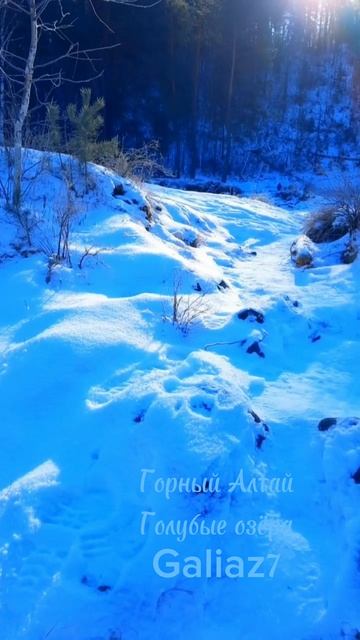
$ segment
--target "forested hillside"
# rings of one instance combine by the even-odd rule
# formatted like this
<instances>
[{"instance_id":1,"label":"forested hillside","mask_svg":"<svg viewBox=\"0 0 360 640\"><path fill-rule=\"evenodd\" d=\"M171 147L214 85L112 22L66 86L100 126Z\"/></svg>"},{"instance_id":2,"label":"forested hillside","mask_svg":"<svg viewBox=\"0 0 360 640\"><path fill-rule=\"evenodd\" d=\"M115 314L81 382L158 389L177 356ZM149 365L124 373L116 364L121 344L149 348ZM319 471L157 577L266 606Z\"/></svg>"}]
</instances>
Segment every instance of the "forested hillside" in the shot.
<instances>
[{"instance_id":1,"label":"forested hillside","mask_svg":"<svg viewBox=\"0 0 360 640\"><path fill-rule=\"evenodd\" d=\"M171 0L150 3L146 9L100 0L77 0L75 11L73 0L63 2L63 11L71 16L70 38L89 51L90 73L82 58L66 61L69 84L40 82L31 96L33 101L54 99L64 106L74 98L74 86L91 77L95 94L104 97L106 102L105 127L107 137L118 135L126 147L137 147L150 140L158 140L166 163L176 175L195 176L197 172L221 176L255 177L260 171L317 169L333 159L357 158L360 135L360 10L358 0ZM38 63L43 64L64 54L64 39L49 28L43 33L39 43ZM13 57L7 59L8 71L12 72L26 49L27 15L22 23L18 15L12 40ZM59 20L57 4L48 3L47 20ZM44 116L37 108L31 117L31 130ZM12 27L4 13L5 31ZM52 65L43 68L51 75Z\"/></svg>"},{"instance_id":2,"label":"forested hillside","mask_svg":"<svg viewBox=\"0 0 360 640\"><path fill-rule=\"evenodd\" d=\"M216 0L163 0L145 11L100 0L94 4L95 13L88 2L81 0L84 10L74 27L85 46L94 46L93 33L98 33L96 45L109 46L117 42L122 45L97 54L96 69L104 69L104 74L94 82L96 92L106 100L106 129L108 136L118 134L127 146L140 146L145 140L158 139L167 163L177 175L195 175L197 171L220 175L224 179L231 175L252 177L262 170L282 170L316 168L328 159L322 156L357 157L360 137L360 9L357 0ZM71 86L61 90L60 100L74 92ZM106 25L99 22L95 12L101 17Z\"/></svg>"}]
</instances>

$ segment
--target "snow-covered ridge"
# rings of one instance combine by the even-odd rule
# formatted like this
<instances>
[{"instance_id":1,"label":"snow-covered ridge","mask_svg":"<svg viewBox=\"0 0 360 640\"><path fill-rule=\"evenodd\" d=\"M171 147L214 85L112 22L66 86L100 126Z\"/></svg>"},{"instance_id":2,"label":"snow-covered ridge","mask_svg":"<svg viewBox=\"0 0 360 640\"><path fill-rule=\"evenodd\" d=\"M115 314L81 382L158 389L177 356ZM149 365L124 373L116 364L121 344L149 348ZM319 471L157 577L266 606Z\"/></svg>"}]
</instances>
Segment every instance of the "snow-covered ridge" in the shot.
<instances>
[{"instance_id":1,"label":"snow-covered ridge","mask_svg":"<svg viewBox=\"0 0 360 640\"><path fill-rule=\"evenodd\" d=\"M220 635L231 640L308 640L354 638L360 629L358 547L360 534L358 470L360 466L360 422L352 417L360 415L357 374L359 369L359 265L324 264L312 269L296 270L290 259L289 246L301 230L304 212L290 211L254 199L176 191L156 186L137 187L123 180L124 195L112 196L119 177L93 166L94 189L74 197L81 212L71 238L72 267L56 266L48 283L46 259L42 252L23 258L11 247L13 228L3 209L1 249L0 282L2 292L0 384L1 395L0 548L2 556L0 622L2 640L120 640L216 640ZM281 555L275 576L258 579L160 577L153 569L153 557L164 547L205 559L206 549L243 557ZM55 164L42 172L26 196L26 206L37 216L47 217L65 198ZM180 543L174 536L156 535L154 520L190 522L198 514L207 521L225 519L229 529L222 538L190 535ZM171 323L174 283L186 304L198 298L204 306L197 323L185 334ZM219 478L219 491L176 491L168 498L153 485L157 478ZM231 532L238 520L261 522L266 518L279 524L265 534L235 536ZM99 253L78 265L86 247L100 249ZM318 430L320 419L338 417L328 430ZM226 489L242 472L243 486L231 493ZM141 513L156 513L141 533ZM152 470L141 491L141 469ZM51 230L39 226L38 237ZM276 490L284 482L291 491Z\"/></svg>"}]
</instances>

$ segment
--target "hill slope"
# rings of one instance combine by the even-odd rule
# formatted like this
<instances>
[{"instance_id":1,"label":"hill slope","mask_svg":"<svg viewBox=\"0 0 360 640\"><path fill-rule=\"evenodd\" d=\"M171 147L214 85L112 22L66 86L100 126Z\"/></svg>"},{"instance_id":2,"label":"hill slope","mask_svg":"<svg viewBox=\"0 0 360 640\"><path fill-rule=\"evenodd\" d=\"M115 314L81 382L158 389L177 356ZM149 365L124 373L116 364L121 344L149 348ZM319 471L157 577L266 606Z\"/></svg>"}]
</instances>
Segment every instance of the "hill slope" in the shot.
<instances>
[{"instance_id":1,"label":"hill slope","mask_svg":"<svg viewBox=\"0 0 360 640\"><path fill-rule=\"evenodd\" d=\"M149 640L216 640L221 634L230 640L355 638L360 627L358 550L360 536L359 487L352 477L360 467L360 422L348 419L360 414L357 374L359 358L359 263L349 266L322 262L314 269L295 271L289 259L289 245L301 228L303 214L253 200L148 187L146 195L127 183L124 196L112 197L115 177L101 169L92 169L97 189L77 201L82 214L72 238L73 269L56 266L47 285L45 257L38 253L25 259L8 249L10 229L3 212L3 252L11 255L0 264L1 309L1 387L0 546L2 555L0 620L2 640ZM163 548L176 550L180 563L187 556L199 556L205 564L206 549L212 550L212 560L200 577L159 577L153 567L154 555ZM43 175L27 199L32 212L50 211L55 197L62 198L56 178ZM177 521L189 524L194 517L196 522L227 521L224 535L171 535ZM244 578L213 575L218 557L238 556L245 560ZM181 298L179 311L185 313L183 327L172 325L174 285ZM251 579L248 569L254 556L265 558L260 577ZM319 420L334 416L342 420L323 433L316 429ZM100 253L77 266L85 248L102 248ZM274 576L269 576L270 561L280 555ZM201 322L186 326L193 310ZM231 492L231 483L240 477L240 484ZM165 536L162 523L172 521Z\"/></svg>"}]
</instances>

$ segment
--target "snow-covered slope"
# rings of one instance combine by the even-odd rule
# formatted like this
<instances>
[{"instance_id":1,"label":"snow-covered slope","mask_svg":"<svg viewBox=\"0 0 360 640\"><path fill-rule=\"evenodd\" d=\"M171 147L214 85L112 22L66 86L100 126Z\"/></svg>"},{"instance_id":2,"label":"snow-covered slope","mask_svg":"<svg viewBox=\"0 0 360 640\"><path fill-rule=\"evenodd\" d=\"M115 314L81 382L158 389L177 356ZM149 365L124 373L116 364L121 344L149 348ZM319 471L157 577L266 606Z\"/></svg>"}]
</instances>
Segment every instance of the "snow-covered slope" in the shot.
<instances>
[{"instance_id":1,"label":"snow-covered slope","mask_svg":"<svg viewBox=\"0 0 360 640\"><path fill-rule=\"evenodd\" d=\"M24 258L8 250L8 225L3 212L2 252L11 256L1 260L0 468L1 640L216 640L221 636L231 640L326 640L360 637L359 512L360 422L348 419L360 414L359 380L359 264L321 266L296 271L289 257L289 245L300 231L304 212L287 211L256 200L175 191L153 186L142 193L126 182L124 196L113 198L114 176L94 168L96 190L80 199L83 216L72 237L72 268L57 267L47 285L44 254ZM188 555L202 558L201 577L157 575L153 560L161 549L175 550L158 562L166 573L165 560L183 562ZM32 212L49 211L60 194L57 180L47 173L26 196ZM182 297L180 308L198 311L201 321L182 330L171 323L174 287ZM224 570L229 556L241 556L245 567L243 577L229 577ZM85 247L102 248L100 253L77 266ZM340 419L326 431L318 430L318 421L332 416ZM206 535L212 522L225 521L223 534ZM171 535L172 527L191 525L188 535ZM150 224L142 207L149 202L153 211ZM254 557L265 559L253 578ZM279 555L273 577L270 569ZM207 525L200 536L200 521Z\"/></svg>"}]
</instances>

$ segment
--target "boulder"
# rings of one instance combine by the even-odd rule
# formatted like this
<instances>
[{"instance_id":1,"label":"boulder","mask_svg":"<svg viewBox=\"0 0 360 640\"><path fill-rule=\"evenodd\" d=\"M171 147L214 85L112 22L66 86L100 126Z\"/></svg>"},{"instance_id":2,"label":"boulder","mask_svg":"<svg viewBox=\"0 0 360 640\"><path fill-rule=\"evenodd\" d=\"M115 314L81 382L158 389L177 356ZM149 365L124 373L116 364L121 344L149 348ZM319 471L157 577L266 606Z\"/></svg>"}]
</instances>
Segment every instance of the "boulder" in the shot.
<instances>
[{"instance_id":1,"label":"boulder","mask_svg":"<svg viewBox=\"0 0 360 640\"><path fill-rule=\"evenodd\" d=\"M260 324L263 324L265 320L264 314L263 313L252 308L248 308L241 311L237 314L237 317L241 320L245 320L249 319L250 321L254 321Z\"/></svg>"},{"instance_id":2,"label":"boulder","mask_svg":"<svg viewBox=\"0 0 360 640\"><path fill-rule=\"evenodd\" d=\"M318 429L321 431L326 431L330 429L331 427L336 425L337 423L337 418L325 418L321 420L318 425Z\"/></svg>"},{"instance_id":3,"label":"boulder","mask_svg":"<svg viewBox=\"0 0 360 640\"><path fill-rule=\"evenodd\" d=\"M360 422L360 418L356 417L353 417L342 419L332 417L330 418L325 418L321 420L318 424L318 429L321 431L328 431L332 427L337 426L341 428L348 428L357 427Z\"/></svg>"},{"instance_id":4,"label":"boulder","mask_svg":"<svg viewBox=\"0 0 360 640\"><path fill-rule=\"evenodd\" d=\"M317 250L315 245L306 235L302 235L292 243L290 250L291 257L293 261L297 267L309 267L313 264L315 256Z\"/></svg>"},{"instance_id":5,"label":"boulder","mask_svg":"<svg viewBox=\"0 0 360 640\"><path fill-rule=\"evenodd\" d=\"M357 246L354 242L349 242L342 252L340 256L341 262L344 264L350 264L354 262L358 255L359 250Z\"/></svg>"},{"instance_id":6,"label":"boulder","mask_svg":"<svg viewBox=\"0 0 360 640\"><path fill-rule=\"evenodd\" d=\"M113 197L117 197L125 195L125 189L122 183L117 183L114 187L114 188L112 193Z\"/></svg>"}]
</instances>

